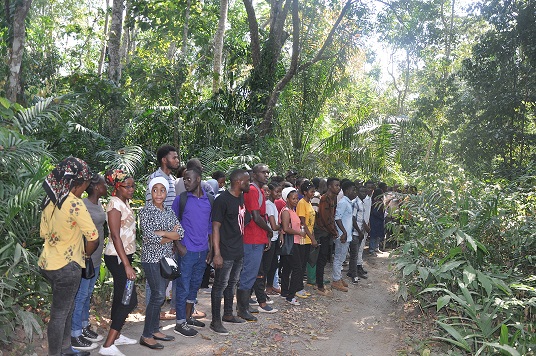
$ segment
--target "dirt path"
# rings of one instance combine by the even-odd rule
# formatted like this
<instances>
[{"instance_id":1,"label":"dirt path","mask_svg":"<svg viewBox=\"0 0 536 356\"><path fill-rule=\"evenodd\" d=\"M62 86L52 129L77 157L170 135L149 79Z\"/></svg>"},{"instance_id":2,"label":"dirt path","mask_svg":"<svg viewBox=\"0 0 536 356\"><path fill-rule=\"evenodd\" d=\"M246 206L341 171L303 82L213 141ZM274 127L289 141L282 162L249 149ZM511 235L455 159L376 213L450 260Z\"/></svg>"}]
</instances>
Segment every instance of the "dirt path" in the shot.
<instances>
[{"instance_id":1,"label":"dirt path","mask_svg":"<svg viewBox=\"0 0 536 356\"><path fill-rule=\"evenodd\" d=\"M280 310L277 314L259 314L259 322L236 325L225 324L230 332L230 336L219 336L206 327L198 330L200 334L194 338L185 338L173 333L174 321L162 321L163 331L176 336L176 341L165 343L165 349L161 351L152 351L139 345L121 346L121 351L130 356L145 355L227 355L238 354L255 355L259 354L268 355L346 355L381 356L397 354L396 350L401 336L397 326L396 314L402 309L393 302L393 281L388 270L388 253L375 257L371 257L365 260L365 267L369 272L370 279L360 281L358 286L351 285L348 293L334 291L333 297L327 298L314 295L306 300L300 300L302 306L292 307L279 297L274 297L274 307ZM132 314L124 327L124 335L138 339L143 329L143 315ZM200 293L198 309L205 311L210 311L210 295ZM331 266L327 265L327 276L331 276ZM97 354L97 349L91 354Z\"/></svg>"}]
</instances>

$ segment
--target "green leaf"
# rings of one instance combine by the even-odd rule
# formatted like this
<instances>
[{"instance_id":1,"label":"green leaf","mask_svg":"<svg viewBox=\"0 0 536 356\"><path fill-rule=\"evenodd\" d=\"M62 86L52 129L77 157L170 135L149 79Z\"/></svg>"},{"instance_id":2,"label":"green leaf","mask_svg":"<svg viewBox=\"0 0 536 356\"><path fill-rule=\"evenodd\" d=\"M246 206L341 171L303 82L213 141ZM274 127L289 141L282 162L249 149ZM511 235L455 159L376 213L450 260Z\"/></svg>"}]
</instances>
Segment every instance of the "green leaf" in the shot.
<instances>
[{"instance_id":1,"label":"green leaf","mask_svg":"<svg viewBox=\"0 0 536 356\"><path fill-rule=\"evenodd\" d=\"M448 324L444 323L440 321L437 321L438 324L454 338L454 339L447 338L441 337L435 337L438 339L446 341L452 343L469 352L471 351L471 348L468 343L464 338L455 328Z\"/></svg>"},{"instance_id":2,"label":"green leaf","mask_svg":"<svg viewBox=\"0 0 536 356\"><path fill-rule=\"evenodd\" d=\"M480 355L480 354L484 349L486 347L498 348L507 352L512 356L520 356L520 354L517 350L510 346L506 345L502 345L498 343L492 343L484 342L483 345L478 351L475 355L476 356Z\"/></svg>"},{"instance_id":3,"label":"green leaf","mask_svg":"<svg viewBox=\"0 0 536 356\"><path fill-rule=\"evenodd\" d=\"M476 274L474 270L469 266L463 270L463 274L464 282L467 284L471 284L476 278Z\"/></svg>"},{"instance_id":4,"label":"green leaf","mask_svg":"<svg viewBox=\"0 0 536 356\"><path fill-rule=\"evenodd\" d=\"M403 275L406 276L410 274L416 270L417 268L418 267L414 264L410 264L406 266L405 266L403 270Z\"/></svg>"},{"instance_id":5,"label":"green leaf","mask_svg":"<svg viewBox=\"0 0 536 356\"><path fill-rule=\"evenodd\" d=\"M446 230L442 233L442 237L445 238L449 237L457 231L458 227L453 227Z\"/></svg>"},{"instance_id":6,"label":"green leaf","mask_svg":"<svg viewBox=\"0 0 536 356\"><path fill-rule=\"evenodd\" d=\"M420 266L419 268L418 266L419 276L425 283L429 275L429 272L427 268Z\"/></svg>"},{"instance_id":7,"label":"green leaf","mask_svg":"<svg viewBox=\"0 0 536 356\"><path fill-rule=\"evenodd\" d=\"M437 306L436 310L438 311L441 309L450 302L451 297L449 295L445 295L440 297L437 299Z\"/></svg>"},{"instance_id":8,"label":"green leaf","mask_svg":"<svg viewBox=\"0 0 536 356\"><path fill-rule=\"evenodd\" d=\"M492 291L492 280L488 276L483 273L479 271L477 271L477 273L478 279L483 288L485 289L488 296L490 296Z\"/></svg>"},{"instance_id":9,"label":"green leaf","mask_svg":"<svg viewBox=\"0 0 536 356\"><path fill-rule=\"evenodd\" d=\"M9 109L10 105L11 107L11 102L6 98L4 97L0 97L0 103L4 108Z\"/></svg>"},{"instance_id":10,"label":"green leaf","mask_svg":"<svg viewBox=\"0 0 536 356\"><path fill-rule=\"evenodd\" d=\"M449 261L441 266L438 272L441 273L443 273L454 269L465 263L465 261Z\"/></svg>"},{"instance_id":11,"label":"green leaf","mask_svg":"<svg viewBox=\"0 0 536 356\"><path fill-rule=\"evenodd\" d=\"M499 340L502 345L508 344L509 335L508 332L508 327L504 324L502 324L501 327L500 338Z\"/></svg>"},{"instance_id":12,"label":"green leaf","mask_svg":"<svg viewBox=\"0 0 536 356\"><path fill-rule=\"evenodd\" d=\"M473 238L469 235L464 233L465 237L465 238L469 243L475 253L477 250L477 246Z\"/></svg>"}]
</instances>

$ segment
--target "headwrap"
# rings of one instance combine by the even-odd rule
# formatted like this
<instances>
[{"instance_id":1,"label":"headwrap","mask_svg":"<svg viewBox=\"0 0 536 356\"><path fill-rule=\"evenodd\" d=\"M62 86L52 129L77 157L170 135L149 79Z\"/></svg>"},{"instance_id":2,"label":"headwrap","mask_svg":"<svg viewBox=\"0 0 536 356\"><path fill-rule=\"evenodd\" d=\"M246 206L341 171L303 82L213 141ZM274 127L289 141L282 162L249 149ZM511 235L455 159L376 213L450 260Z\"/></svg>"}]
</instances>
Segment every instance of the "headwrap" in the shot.
<instances>
[{"instance_id":1,"label":"headwrap","mask_svg":"<svg viewBox=\"0 0 536 356\"><path fill-rule=\"evenodd\" d=\"M282 190L282 197L286 202L288 195L292 192L296 192L296 189L292 187L287 187Z\"/></svg>"},{"instance_id":2,"label":"headwrap","mask_svg":"<svg viewBox=\"0 0 536 356\"><path fill-rule=\"evenodd\" d=\"M169 189L169 184L168 180L162 177L156 177L152 179L151 180L148 185L149 189L149 192L152 192L152 189L154 185L158 184L162 184L166 190L167 193Z\"/></svg>"},{"instance_id":3,"label":"headwrap","mask_svg":"<svg viewBox=\"0 0 536 356\"><path fill-rule=\"evenodd\" d=\"M115 196L117 191L118 187L129 178L132 178L126 173L120 169L115 169L113 170L109 170L107 171L105 176L105 180L108 185L113 187L112 196Z\"/></svg>"},{"instance_id":4,"label":"headwrap","mask_svg":"<svg viewBox=\"0 0 536 356\"><path fill-rule=\"evenodd\" d=\"M78 158L70 156L59 163L46 178L43 183L43 187L46 193L45 197L42 204L42 210L51 202L56 206L60 208L70 192L73 186L73 182L79 182L91 180L93 175L89 167L86 162Z\"/></svg>"}]
</instances>

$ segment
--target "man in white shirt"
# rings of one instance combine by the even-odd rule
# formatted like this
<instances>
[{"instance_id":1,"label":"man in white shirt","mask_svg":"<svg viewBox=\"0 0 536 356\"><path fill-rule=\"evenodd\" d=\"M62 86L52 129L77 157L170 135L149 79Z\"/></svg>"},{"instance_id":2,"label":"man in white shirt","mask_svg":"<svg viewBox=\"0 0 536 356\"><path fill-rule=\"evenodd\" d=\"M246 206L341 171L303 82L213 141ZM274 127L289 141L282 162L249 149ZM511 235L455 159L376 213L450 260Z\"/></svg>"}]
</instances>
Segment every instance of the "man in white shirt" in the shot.
<instances>
[{"instance_id":1,"label":"man in white shirt","mask_svg":"<svg viewBox=\"0 0 536 356\"><path fill-rule=\"evenodd\" d=\"M349 271L347 274L351 279L353 284L358 284L359 278L367 279L367 272L362 268L363 261L362 257L364 248L366 241L365 235L367 234L366 229L368 225L365 221L366 210L364 200L368 197L367 192L367 188L364 186L359 186L357 196L353 201L353 238L350 244L350 256ZM370 216L370 207L367 214Z\"/></svg>"}]
</instances>

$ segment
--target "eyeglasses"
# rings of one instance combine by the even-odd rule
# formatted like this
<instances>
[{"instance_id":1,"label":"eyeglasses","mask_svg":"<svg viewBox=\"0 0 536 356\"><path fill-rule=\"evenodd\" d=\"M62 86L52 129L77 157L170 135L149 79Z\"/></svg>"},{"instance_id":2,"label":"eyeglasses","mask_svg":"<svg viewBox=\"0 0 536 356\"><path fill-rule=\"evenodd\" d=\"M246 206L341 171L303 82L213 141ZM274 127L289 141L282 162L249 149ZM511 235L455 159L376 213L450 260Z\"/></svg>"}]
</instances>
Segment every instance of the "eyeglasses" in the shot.
<instances>
[{"instance_id":1,"label":"eyeglasses","mask_svg":"<svg viewBox=\"0 0 536 356\"><path fill-rule=\"evenodd\" d=\"M134 184L130 185L118 185L128 190L131 189L135 189L136 187L136 185Z\"/></svg>"}]
</instances>

